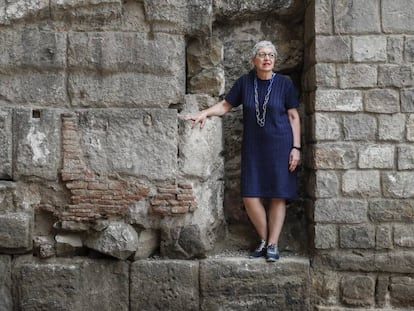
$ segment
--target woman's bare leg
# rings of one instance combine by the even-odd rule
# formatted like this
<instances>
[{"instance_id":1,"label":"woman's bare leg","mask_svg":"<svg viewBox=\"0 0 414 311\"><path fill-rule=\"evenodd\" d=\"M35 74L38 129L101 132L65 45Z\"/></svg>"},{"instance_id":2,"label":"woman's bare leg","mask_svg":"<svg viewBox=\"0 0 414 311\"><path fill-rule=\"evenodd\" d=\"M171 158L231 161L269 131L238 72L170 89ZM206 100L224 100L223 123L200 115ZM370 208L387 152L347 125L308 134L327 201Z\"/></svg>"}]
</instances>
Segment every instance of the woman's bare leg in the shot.
<instances>
[{"instance_id":1,"label":"woman's bare leg","mask_svg":"<svg viewBox=\"0 0 414 311\"><path fill-rule=\"evenodd\" d=\"M266 211L260 199L261 198L247 198L243 198L244 205L248 215L256 230L261 239L267 241L267 233L268 235L267 224Z\"/></svg>"},{"instance_id":2,"label":"woman's bare leg","mask_svg":"<svg viewBox=\"0 0 414 311\"><path fill-rule=\"evenodd\" d=\"M270 202L268 219L269 223L269 234L268 243L278 245L280 234L284 223L286 212L286 201L283 199L272 198Z\"/></svg>"}]
</instances>

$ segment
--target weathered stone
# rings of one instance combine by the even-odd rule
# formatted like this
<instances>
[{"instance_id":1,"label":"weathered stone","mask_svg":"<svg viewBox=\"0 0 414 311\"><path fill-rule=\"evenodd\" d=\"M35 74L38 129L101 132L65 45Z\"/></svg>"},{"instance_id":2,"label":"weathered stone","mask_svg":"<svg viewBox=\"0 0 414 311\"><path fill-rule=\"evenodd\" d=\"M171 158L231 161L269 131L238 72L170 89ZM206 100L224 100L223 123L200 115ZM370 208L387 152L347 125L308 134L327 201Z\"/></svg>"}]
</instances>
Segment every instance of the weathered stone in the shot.
<instances>
[{"instance_id":1,"label":"weathered stone","mask_svg":"<svg viewBox=\"0 0 414 311\"><path fill-rule=\"evenodd\" d=\"M13 71L17 68L26 69L27 67L34 68L41 71L50 70L63 70L66 65L66 35L58 32L50 32L26 29L22 31L5 31L0 34L0 67L3 71Z\"/></svg>"},{"instance_id":2,"label":"weathered stone","mask_svg":"<svg viewBox=\"0 0 414 311\"><path fill-rule=\"evenodd\" d=\"M411 66L405 65L395 65L389 64L391 65L379 65L378 72L378 86L383 87L398 87L398 88L406 86L412 86L414 83L412 70Z\"/></svg>"},{"instance_id":3,"label":"weathered stone","mask_svg":"<svg viewBox=\"0 0 414 311\"><path fill-rule=\"evenodd\" d=\"M378 139L386 141L401 141L404 134L406 118L404 114L394 114L392 115L382 115L378 117Z\"/></svg>"},{"instance_id":4,"label":"weathered stone","mask_svg":"<svg viewBox=\"0 0 414 311\"><path fill-rule=\"evenodd\" d=\"M315 248L320 249L332 249L337 247L338 239L337 226L335 225L328 225L316 224L315 227L315 238L314 244L315 242Z\"/></svg>"},{"instance_id":5,"label":"weathered stone","mask_svg":"<svg viewBox=\"0 0 414 311\"><path fill-rule=\"evenodd\" d=\"M403 49L404 51L403 44L404 40L403 36L389 36L387 39L387 49L388 61L395 64L402 63L403 61Z\"/></svg>"},{"instance_id":6,"label":"weathered stone","mask_svg":"<svg viewBox=\"0 0 414 311\"><path fill-rule=\"evenodd\" d=\"M132 226L121 222L111 222L106 229L100 232L97 232L88 236L84 243L86 246L99 252L116 258L124 260L131 256L138 248L138 235Z\"/></svg>"},{"instance_id":7,"label":"weathered stone","mask_svg":"<svg viewBox=\"0 0 414 311\"><path fill-rule=\"evenodd\" d=\"M402 89L401 92L401 112L407 112L411 113L414 112L414 88L410 88L406 89Z\"/></svg>"},{"instance_id":8,"label":"weathered stone","mask_svg":"<svg viewBox=\"0 0 414 311\"><path fill-rule=\"evenodd\" d=\"M5 108L0 108L0 179L11 179L12 175L12 152L13 146L12 141L13 143L12 136L12 110Z\"/></svg>"},{"instance_id":9,"label":"weathered stone","mask_svg":"<svg viewBox=\"0 0 414 311\"><path fill-rule=\"evenodd\" d=\"M356 36L352 38L353 54L353 60L356 62L385 62L387 59L387 41L386 37L380 36Z\"/></svg>"},{"instance_id":10,"label":"weathered stone","mask_svg":"<svg viewBox=\"0 0 414 311\"><path fill-rule=\"evenodd\" d=\"M414 303L414 278L407 276L394 276L390 278L390 283L389 285L391 302L393 306L400 307L412 307Z\"/></svg>"},{"instance_id":11,"label":"weathered stone","mask_svg":"<svg viewBox=\"0 0 414 311\"><path fill-rule=\"evenodd\" d=\"M199 310L199 261L185 261L173 260L143 261L139 260L132 263L131 269L130 310L136 311L139 310Z\"/></svg>"},{"instance_id":12,"label":"weathered stone","mask_svg":"<svg viewBox=\"0 0 414 311\"><path fill-rule=\"evenodd\" d=\"M363 110L362 95L361 91L351 90L316 90L316 111L335 111L354 112Z\"/></svg>"},{"instance_id":13,"label":"weathered stone","mask_svg":"<svg viewBox=\"0 0 414 311\"><path fill-rule=\"evenodd\" d=\"M76 258L68 259L48 259L39 260L34 257L20 257L15 263L13 271L13 280L20 297L16 303L16 307L20 310L108 310L128 310L129 305L128 296L129 279L128 264L120 261L93 260Z\"/></svg>"},{"instance_id":14,"label":"weathered stone","mask_svg":"<svg viewBox=\"0 0 414 311\"><path fill-rule=\"evenodd\" d=\"M40 258L47 258L52 257L56 255L55 242L53 238L48 236L35 236L33 240L33 246L34 254Z\"/></svg>"},{"instance_id":15,"label":"weathered stone","mask_svg":"<svg viewBox=\"0 0 414 311\"><path fill-rule=\"evenodd\" d=\"M414 198L414 174L411 172L385 172L382 174L383 188L383 193L384 197L393 198Z\"/></svg>"},{"instance_id":16,"label":"weathered stone","mask_svg":"<svg viewBox=\"0 0 414 311\"><path fill-rule=\"evenodd\" d=\"M410 170L414 169L414 146L406 145L402 145L397 148L398 158L397 160L398 162L397 166L399 170Z\"/></svg>"},{"instance_id":17,"label":"weathered stone","mask_svg":"<svg viewBox=\"0 0 414 311\"><path fill-rule=\"evenodd\" d=\"M74 234L69 233L67 234L57 234L55 237L56 245L55 243L56 251L56 255L59 256L72 256L76 254L76 251L82 248L83 244L81 236Z\"/></svg>"},{"instance_id":18,"label":"weathered stone","mask_svg":"<svg viewBox=\"0 0 414 311\"><path fill-rule=\"evenodd\" d=\"M317 63L315 65L316 85L319 87L336 87L337 85L337 81L336 68L335 64L323 63Z\"/></svg>"},{"instance_id":19,"label":"weathered stone","mask_svg":"<svg viewBox=\"0 0 414 311\"><path fill-rule=\"evenodd\" d=\"M8 311L9 310L13 310L12 286L11 273L11 257L3 255L0 255L0 310Z\"/></svg>"},{"instance_id":20,"label":"weathered stone","mask_svg":"<svg viewBox=\"0 0 414 311\"><path fill-rule=\"evenodd\" d=\"M200 264L200 294L202 298L201 305L201 310L245 310L249 308L259 309L304 310L308 309L310 303L307 296L310 284L309 273L309 261L301 258L282 258L276 265L269 265L264 261L252 261L248 259L234 257L232 258L224 258L204 260ZM270 278L269 275L276 276Z\"/></svg>"},{"instance_id":21,"label":"weathered stone","mask_svg":"<svg viewBox=\"0 0 414 311\"><path fill-rule=\"evenodd\" d=\"M10 252L19 253L29 251L32 247L32 235L33 231L32 216L22 213L7 213L5 214L0 214L0 250Z\"/></svg>"},{"instance_id":22,"label":"weathered stone","mask_svg":"<svg viewBox=\"0 0 414 311\"><path fill-rule=\"evenodd\" d=\"M46 106L65 107L69 102L66 90L66 78L64 72L52 72L48 73L32 72L28 72L22 73L18 72L13 74L8 74L0 73L0 99L15 104L32 104Z\"/></svg>"},{"instance_id":23,"label":"weathered stone","mask_svg":"<svg viewBox=\"0 0 414 311\"><path fill-rule=\"evenodd\" d=\"M16 186L14 182L6 181L0 181L0 213L2 214L8 212L14 212L16 211L15 206L15 201L14 193Z\"/></svg>"},{"instance_id":24,"label":"weathered stone","mask_svg":"<svg viewBox=\"0 0 414 311\"><path fill-rule=\"evenodd\" d=\"M159 248L159 244L160 240L159 236L159 232L155 230L147 229L148 230L143 230L139 233L138 244L138 248L135 254L134 258L135 260L148 258L149 257Z\"/></svg>"},{"instance_id":25,"label":"weathered stone","mask_svg":"<svg viewBox=\"0 0 414 311\"><path fill-rule=\"evenodd\" d=\"M367 224L362 224L360 225L347 225L339 227L339 232L340 248L356 248L360 249L375 248L375 228Z\"/></svg>"},{"instance_id":26,"label":"weathered stone","mask_svg":"<svg viewBox=\"0 0 414 311\"><path fill-rule=\"evenodd\" d=\"M406 126L406 130L407 134L406 133L407 140L411 142L414 141L414 114L409 114L408 117Z\"/></svg>"},{"instance_id":27,"label":"weathered stone","mask_svg":"<svg viewBox=\"0 0 414 311\"><path fill-rule=\"evenodd\" d=\"M177 111L172 109L140 109L118 110L113 109L107 110L79 111L79 125L83 155L87 158L89 167L95 172L106 175L117 174L124 174L138 177L145 176L151 179L162 179L175 178L177 171Z\"/></svg>"},{"instance_id":28,"label":"weathered stone","mask_svg":"<svg viewBox=\"0 0 414 311\"><path fill-rule=\"evenodd\" d=\"M50 180L57 180L57 176L60 165L60 129L61 125L60 120L60 115L57 111L44 109L19 109L14 111L14 119L19 121L14 122L13 130L15 149L15 162L13 174L13 179L16 180L24 176L34 176Z\"/></svg>"},{"instance_id":29,"label":"weathered stone","mask_svg":"<svg viewBox=\"0 0 414 311\"><path fill-rule=\"evenodd\" d=\"M340 117L335 114L331 113L316 113L314 117L314 122L313 122L315 129L314 139L318 141L327 140L339 140L341 137L342 121Z\"/></svg>"},{"instance_id":30,"label":"weathered stone","mask_svg":"<svg viewBox=\"0 0 414 311\"><path fill-rule=\"evenodd\" d=\"M366 171L348 170L343 174L342 179L342 191L344 195L354 197L364 197L362 198L371 197L377 197L381 195L380 175L380 171Z\"/></svg>"},{"instance_id":31,"label":"weathered stone","mask_svg":"<svg viewBox=\"0 0 414 311\"><path fill-rule=\"evenodd\" d=\"M384 200L376 200L370 201L369 208L369 217L371 221L378 222L405 222L409 223L413 222L414 218L414 201L405 199L405 200Z\"/></svg>"},{"instance_id":32,"label":"weathered stone","mask_svg":"<svg viewBox=\"0 0 414 311\"><path fill-rule=\"evenodd\" d=\"M375 140L377 132L377 125L376 118L372 116L365 114L352 114L354 115L344 116L343 121L344 134L345 140L364 140L371 141Z\"/></svg>"},{"instance_id":33,"label":"weathered stone","mask_svg":"<svg viewBox=\"0 0 414 311\"><path fill-rule=\"evenodd\" d=\"M338 303L339 289L338 283L339 279L339 275L335 271L331 271L327 269L320 269L319 270L317 266L316 269L312 269L311 280L312 281L311 294L314 300L314 304L327 305L333 306Z\"/></svg>"},{"instance_id":34,"label":"weathered stone","mask_svg":"<svg viewBox=\"0 0 414 311\"><path fill-rule=\"evenodd\" d=\"M338 176L334 171L318 170L314 173L315 175L307 180L312 183L308 187L310 186L309 193L312 197L319 198L330 198L338 196L339 190L339 181Z\"/></svg>"},{"instance_id":35,"label":"weathered stone","mask_svg":"<svg viewBox=\"0 0 414 311\"><path fill-rule=\"evenodd\" d=\"M377 78L378 74L376 65L364 64L346 64L344 65L340 65L337 69L339 80L339 84L340 88L356 88L377 87Z\"/></svg>"},{"instance_id":36,"label":"weathered stone","mask_svg":"<svg viewBox=\"0 0 414 311\"><path fill-rule=\"evenodd\" d=\"M315 39L315 58L317 62L348 62L351 57L352 53L351 48L351 41L349 37L335 36L317 36Z\"/></svg>"},{"instance_id":37,"label":"weathered stone","mask_svg":"<svg viewBox=\"0 0 414 311\"><path fill-rule=\"evenodd\" d=\"M23 19L30 18L44 18L48 16L49 10L49 0L13 0L11 1L7 1L7 5L5 8L5 20L9 23Z\"/></svg>"},{"instance_id":38,"label":"weathered stone","mask_svg":"<svg viewBox=\"0 0 414 311\"><path fill-rule=\"evenodd\" d=\"M396 246L412 248L414 247L414 228L411 224L411 226L407 225L394 225L394 243Z\"/></svg>"},{"instance_id":39,"label":"weathered stone","mask_svg":"<svg viewBox=\"0 0 414 311\"><path fill-rule=\"evenodd\" d=\"M221 96L224 92L225 81L224 74L224 70L220 67L212 67L214 68L205 69L191 78L189 82L189 93L200 93L207 94L213 96Z\"/></svg>"},{"instance_id":40,"label":"weathered stone","mask_svg":"<svg viewBox=\"0 0 414 311\"><path fill-rule=\"evenodd\" d=\"M373 144L371 145L367 145L362 147L359 151L359 156L358 167L364 169L369 168L386 169L390 169L394 168L395 154L395 147L392 145L385 145Z\"/></svg>"},{"instance_id":41,"label":"weathered stone","mask_svg":"<svg viewBox=\"0 0 414 311\"><path fill-rule=\"evenodd\" d=\"M346 199L318 199L315 203L314 221L321 223L356 223L367 222L367 216L368 204L362 200Z\"/></svg>"},{"instance_id":42,"label":"weathered stone","mask_svg":"<svg viewBox=\"0 0 414 311\"><path fill-rule=\"evenodd\" d=\"M314 154L314 168L319 169L347 169L356 168L357 162L357 153L354 145L350 144L340 143L327 143L325 144L320 144L315 147Z\"/></svg>"},{"instance_id":43,"label":"weathered stone","mask_svg":"<svg viewBox=\"0 0 414 311\"><path fill-rule=\"evenodd\" d=\"M200 72L204 69L206 69L218 66L223 60L223 45L219 38L215 37L210 38L205 39L199 38L194 39L188 43L187 51L187 56L188 76L191 77Z\"/></svg>"},{"instance_id":44,"label":"weathered stone","mask_svg":"<svg viewBox=\"0 0 414 311\"><path fill-rule=\"evenodd\" d=\"M333 31L333 26L332 20L333 22L332 11L332 1L326 0L316 0L315 3L314 8L315 6L315 12L314 25L310 26L315 28L315 33L318 34L331 34Z\"/></svg>"},{"instance_id":45,"label":"weathered stone","mask_svg":"<svg viewBox=\"0 0 414 311\"><path fill-rule=\"evenodd\" d=\"M377 0L357 1L359 0L340 0L335 2L334 9L334 26L336 33L345 34L353 33L357 34L372 33L379 33L381 29L379 10L379 4Z\"/></svg>"},{"instance_id":46,"label":"weathered stone","mask_svg":"<svg viewBox=\"0 0 414 311\"><path fill-rule=\"evenodd\" d=\"M395 90L389 89L373 89L367 90L364 94L364 102L365 110L369 112L380 113L385 113L389 114L396 113L400 112L400 103L399 92ZM403 98L400 99L403 100Z\"/></svg>"},{"instance_id":47,"label":"weathered stone","mask_svg":"<svg viewBox=\"0 0 414 311\"><path fill-rule=\"evenodd\" d=\"M353 306L370 306L374 305L375 301L374 297L375 289L375 280L372 276L358 275L356 276L348 276L344 277L341 281L341 300L346 304Z\"/></svg>"},{"instance_id":48,"label":"weathered stone","mask_svg":"<svg viewBox=\"0 0 414 311\"><path fill-rule=\"evenodd\" d=\"M414 28L414 22L412 18L414 11L414 3L409 0L385 0L382 4L381 11L383 28L385 32L396 33L401 33L412 32Z\"/></svg>"},{"instance_id":49,"label":"weathered stone","mask_svg":"<svg viewBox=\"0 0 414 311\"><path fill-rule=\"evenodd\" d=\"M377 277L377 282L375 291L375 295L376 305L379 307L385 307L388 302L389 298L389 276L388 276L381 275Z\"/></svg>"},{"instance_id":50,"label":"weathered stone","mask_svg":"<svg viewBox=\"0 0 414 311\"><path fill-rule=\"evenodd\" d=\"M376 249L392 249L393 247L392 233L392 229L391 226L387 225L380 225L382 226L377 226L375 236L376 245Z\"/></svg>"},{"instance_id":51,"label":"weathered stone","mask_svg":"<svg viewBox=\"0 0 414 311\"><path fill-rule=\"evenodd\" d=\"M122 4L121 0L50 0L50 14L53 20L70 20L77 19L82 21L90 17L89 24L92 24L94 19L96 19L108 22L112 19L118 17L122 11Z\"/></svg>"}]
</instances>

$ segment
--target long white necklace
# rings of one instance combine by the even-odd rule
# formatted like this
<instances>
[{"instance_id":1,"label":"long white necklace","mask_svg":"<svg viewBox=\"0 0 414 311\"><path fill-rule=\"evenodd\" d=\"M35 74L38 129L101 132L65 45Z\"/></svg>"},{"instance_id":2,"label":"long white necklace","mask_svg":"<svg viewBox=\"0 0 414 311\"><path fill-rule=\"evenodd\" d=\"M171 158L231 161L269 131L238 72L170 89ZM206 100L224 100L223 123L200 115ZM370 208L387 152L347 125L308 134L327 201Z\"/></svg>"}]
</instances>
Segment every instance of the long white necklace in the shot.
<instances>
[{"instance_id":1,"label":"long white necklace","mask_svg":"<svg viewBox=\"0 0 414 311\"><path fill-rule=\"evenodd\" d=\"M263 104L263 113L261 118L260 116L260 112L258 96L258 88L257 75L255 75L254 80L254 89L256 116L257 123L260 127L264 127L266 114L267 106L272 88L273 83L275 75L277 74L273 73L272 74L272 75Z\"/></svg>"}]
</instances>

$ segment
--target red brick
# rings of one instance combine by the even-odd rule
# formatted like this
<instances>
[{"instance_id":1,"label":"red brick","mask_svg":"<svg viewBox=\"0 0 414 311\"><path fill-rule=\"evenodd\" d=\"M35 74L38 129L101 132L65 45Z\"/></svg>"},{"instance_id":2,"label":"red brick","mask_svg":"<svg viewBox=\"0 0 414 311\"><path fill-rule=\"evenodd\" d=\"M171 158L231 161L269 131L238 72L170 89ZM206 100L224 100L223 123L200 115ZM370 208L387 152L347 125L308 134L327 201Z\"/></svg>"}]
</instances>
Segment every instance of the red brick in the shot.
<instances>
[{"instance_id":1,"label":"red brick","mask_svg":"<svg viewBox=\"0 0 414 311\"><path fill-rule=\"evenodd\" d=\"M172 207L171 209L171 213L174 214L183 214L188 213L189 209L188 207Z\"/></svg>"},{"instance_id":2,"label":"red brick","mask_svg":"<svg viewBox=\"0 0 414 311\"><path fill-rule=\"evenodd\" d=\"M184 189L192 189L192 185L188 183L178 183L178 187Z\"/></svg>"},{"instance_id":3,"label":"red brick","mask_svg":"<svg viewBox=\"0 0 414 311\"><path fill-rule=\"evenodd\" d=\"M185 194L178 194L177 197L178 200L183 201L193 201L195 200L194 196Z\"/></svg>"},{"instance_id":4,"label":"red brick","mask_svg":"<svg viewBox=\"0 0 414 311\"><path fill-rule=\"evenodd\" d=\"M153 206L165 206L169 204L166 201L162 200L151 200L150 203Z\"/></svg>"},{"instance_id":5,"label":"red brick","mask_svg":"<svg viewBox=\"0 0 414 311\"><path fill-rule=\"evenodd\" d=\"M156 214L165 215L170 215L171 213L169 209L167 209L160 207L152 207L152 210L151 208L152 213Z\"/></svg>"},{"instance_id":6,"label":"red brick","mask_svg":"<svg viewBox=\"0 0 414 311\"><path fill-rule=\"evenodd\" d=\"M168 193L164 193L162 194L158 194L153 197L156 200L174 200L176 199L176 195L174 194Z\"/></svg>"},{"instance_id":7,"label":"red brick","mask_svg":"<svg viewBox=\"0 0 414 311\"><path fill-rule=\"evenodd\" d=\"M176 187L172 188L174 187L168 188L164 187L160 187L156 190L160 193L164 193L177 194L178 192L177 188Z\"/></svg>"},{"instance_id":8,"label":"red brick","mask_svg":"<svg viewBox=\"0 0 414 311\"><path fill-rule=\"evenodd\" d=\"M108 188L108 184L99 182L88 182L88 189L93 190L107 190Z\"/></svg>"},{"instance_id":9,"label":"red brick","mask_svg":"<svg viewBox=\"0 0 414 311\"><path fill-rule=\"evenodd\" d=\"M62 172L62 173L61 177L63 181L76 180L82 180L84 176L82 175L84 174L76 173L72 173Z\"/></svg>"},{"instance_id":10,"label":"red brick","mask_svg":"<svg viewBox=\"0 0 414 311\"><path fill-rule=\"evenodd\" d=\"M110 181L108 184L108 188L112 190L121 190L125 188L127 186L123 183L118 181Z\"/></svg>"}]
</instances>

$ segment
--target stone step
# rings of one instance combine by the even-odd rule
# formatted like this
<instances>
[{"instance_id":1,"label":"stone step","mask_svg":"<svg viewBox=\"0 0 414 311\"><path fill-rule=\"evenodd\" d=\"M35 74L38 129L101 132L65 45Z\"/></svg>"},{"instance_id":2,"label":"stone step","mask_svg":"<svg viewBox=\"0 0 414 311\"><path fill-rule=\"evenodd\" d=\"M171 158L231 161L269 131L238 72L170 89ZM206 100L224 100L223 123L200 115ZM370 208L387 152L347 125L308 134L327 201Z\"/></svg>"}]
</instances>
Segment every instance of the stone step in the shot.
<instances>
[{"instance_id":1,"label":"stone step","mask_svg":"<svg viewBox=\"0 0 414 311\"><path fill-rule=\"evenodd\" d=\"M13 302L16 310L98 310L103 311L120 310L231 310L310 310L310 266L308 257L284 257L275 263L268 263L263 259L250 259L243 257L225 257L215 256L200 260L172 260L156 259L140 260L130 263L126 261L76 257L71 259L67 258L54 258L43 260L30 256L22 256L13 260L8 256L3 256L0 266L1 270L7 272L4 279L12 280L12 285L8 282L0 285L0 291L8 297L2 297ZM9 288L14 288L13 295Z\"/></svg>"}]
</instances>

